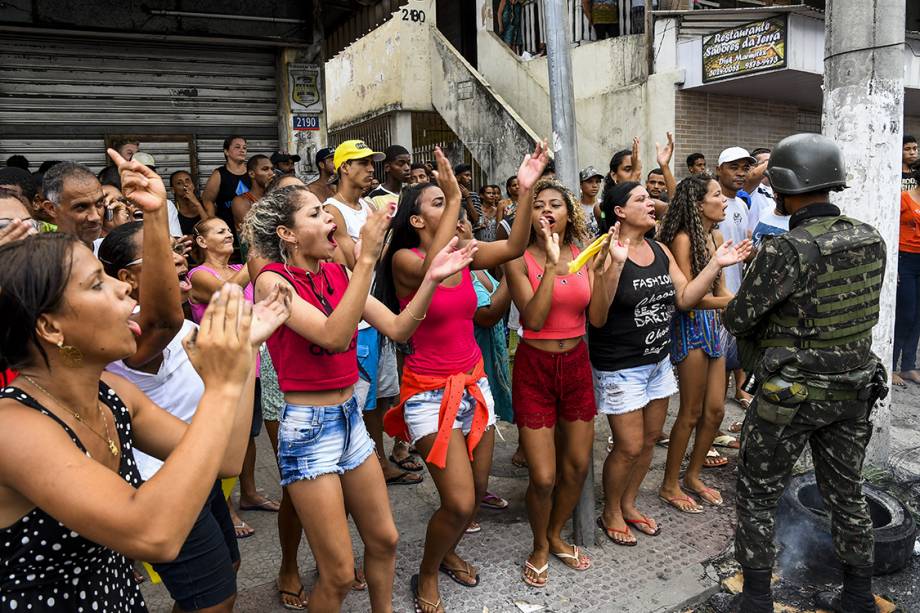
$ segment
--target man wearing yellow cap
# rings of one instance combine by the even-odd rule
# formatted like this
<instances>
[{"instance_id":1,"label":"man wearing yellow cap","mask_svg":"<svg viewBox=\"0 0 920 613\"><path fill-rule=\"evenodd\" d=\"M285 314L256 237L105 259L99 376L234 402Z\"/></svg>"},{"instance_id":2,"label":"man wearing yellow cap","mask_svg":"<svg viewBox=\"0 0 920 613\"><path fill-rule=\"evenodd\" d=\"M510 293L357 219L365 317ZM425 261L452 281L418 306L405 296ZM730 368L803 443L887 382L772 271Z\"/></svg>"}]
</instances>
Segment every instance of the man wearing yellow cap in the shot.
<instances>
[{"instance_id":1,"label":"man wearing yellow cap","mask_svg":"<svg viewBox=\"0 0 920 613\"><path fill-rule=\"evenodd\" d=\"M337 190L334 196L325 201L325 208L332 215L337 226L334 237L350 269L355 265L355 244L369 213L377 208L374 201L361 197L369 188L374 177L374 162L383 161L385 155L372 149L361 140L349 140L342 143L335 149L333 160L337 181ZM378 454L387 484L416 484L421 482L421 476L406 468L397 469L384 455L382 436L383 431L382 410L377 410L377 398L398 395L395 352L381 353L378 332L362 319L358 327L358 357L360 378L355 391L368 429L378 449Z\"/></svg>"}]
</instances>

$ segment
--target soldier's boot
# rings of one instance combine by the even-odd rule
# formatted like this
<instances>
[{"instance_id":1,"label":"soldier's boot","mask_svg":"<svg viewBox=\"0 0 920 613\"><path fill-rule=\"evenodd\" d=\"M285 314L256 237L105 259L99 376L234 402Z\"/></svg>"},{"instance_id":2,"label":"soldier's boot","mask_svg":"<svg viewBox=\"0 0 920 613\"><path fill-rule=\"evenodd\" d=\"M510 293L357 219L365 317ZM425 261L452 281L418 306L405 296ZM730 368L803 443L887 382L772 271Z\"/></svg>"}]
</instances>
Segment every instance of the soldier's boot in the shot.
<instances>
[{"instance_id":1,"label":"soldier's boot","mask_svg":"<svg viewBox=\"0 0 920 613\"><path fill-rule=\"evenodd\" d=\"M739 613L773 613L774 608L771 589L772 569L751 569L743 566L743 589L740 604Z\"/></svg>"},{"instance_id":2,"label":"soldier's boot","mask_svg":"<svg viewBox=\"0 0 920 613\"><path fill-rule=\"evenodd\" d=\"M818 607L837 613L878 613L878 608L875 603L875 599L872 592L872 567L857 567L844 565L843 578L843 589L839 593L831 591L816 593L815 600Z\"/></svg>"}]
</instances>

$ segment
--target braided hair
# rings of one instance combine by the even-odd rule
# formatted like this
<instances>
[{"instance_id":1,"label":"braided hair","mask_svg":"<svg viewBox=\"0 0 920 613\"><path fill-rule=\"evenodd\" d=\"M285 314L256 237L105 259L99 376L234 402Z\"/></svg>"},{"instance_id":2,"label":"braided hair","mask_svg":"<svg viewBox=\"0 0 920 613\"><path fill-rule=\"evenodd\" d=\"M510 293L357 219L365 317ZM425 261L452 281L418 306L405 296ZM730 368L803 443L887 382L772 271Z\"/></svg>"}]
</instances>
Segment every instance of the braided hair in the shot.
<instances>
[{"instance_id":1,"label":"braided hair","mask_svg":"<svg viewBox=\"0 0 920 613\"><path fill-rule=\"evenodd\" d=\"M716 179L709 174L697 174L684 179L678 184L674 196L660 225L657 239L666 244L670 244L680 232L685 232L690 237L691 251L691 270L695 278L705 268L711 257L707 247L707 237L716 229L714 225L707 235L704 229L700 206L708 191L710 182Z\"/></svg>"}]
</instances>

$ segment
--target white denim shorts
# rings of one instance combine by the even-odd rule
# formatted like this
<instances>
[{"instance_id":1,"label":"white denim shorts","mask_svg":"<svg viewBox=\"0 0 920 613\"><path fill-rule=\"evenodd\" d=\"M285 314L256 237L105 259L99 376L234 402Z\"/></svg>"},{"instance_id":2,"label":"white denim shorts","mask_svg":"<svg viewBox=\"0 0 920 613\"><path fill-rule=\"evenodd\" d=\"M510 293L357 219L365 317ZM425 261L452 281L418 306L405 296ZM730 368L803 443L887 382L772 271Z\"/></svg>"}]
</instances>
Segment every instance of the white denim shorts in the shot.
<instances>
[{"instance_id":1,"label":"white denim shorts","mask_svg":"<svg viewBox=\"0 0 920 613\"><path fill-rule=\"evenodd\" d=\"M437 432L440 407L444 392L444 387L411 396L404 404L404 420L407 426L412 444L424 437ZM464 391L453 426L454 429L461 429L464 435L470 432L475 411L476 401L468 391ZM485 400L489 415L487 424L487 428L493 426L496 421L493 399L487 377L482 377L477 383Z\"/></svg>"},{"instance_id":2,"label":"white denim shorts","mask_svg":"<svg viewBox=\"0 0 920 613\"><path fill-rule=\"evenodd\" d=\"M618 415L641 409L653 400L669 397L678 392L678 386L674 375L670 357L667 356L657 364L644 365L615 371L601 371L592 368L596 404L599 412L610 415Z\"/></svg>"}]
</instances>

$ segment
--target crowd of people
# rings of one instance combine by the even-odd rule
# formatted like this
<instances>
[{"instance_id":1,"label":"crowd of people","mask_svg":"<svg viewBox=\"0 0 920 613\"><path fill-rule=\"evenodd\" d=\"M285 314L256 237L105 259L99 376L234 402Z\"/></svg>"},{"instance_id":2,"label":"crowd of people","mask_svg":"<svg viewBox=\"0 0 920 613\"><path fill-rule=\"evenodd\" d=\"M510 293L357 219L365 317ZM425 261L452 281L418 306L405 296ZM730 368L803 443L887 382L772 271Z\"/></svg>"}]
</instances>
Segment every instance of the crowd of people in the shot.
<instances>
[{"instance_id":1,"label":"crowd of people","mask_svg":"<svg viewBox=\"0 0 920 613\"><path fill-rule=\"evenodd\" d=\"M479 570L459 549L465 536L490 528L479 521L479 508L505 509L509 502L488 488L497 419L516 424L520 436L513 462L529 471L526 505L534 546L520 555L521 581L537 589L548 584L551 555L573 572L590 570L592 558L562 534L580 496L592 457L596 415L605 414L611 434L603 472L604 507L596 523L613 544L632 548L662 533L653 510L637 503L656 445L668 448L665 475L657 490L663 504L693 515L724 504L704 472L729 463L717 448L738 448L742 423L723 424L726 396L748 409L743 350L724 324L725 311L740 289L746 264L766 237L788 232L790 216L776 201L766 172L771 149L728 147L711 170L703 154L693 153L679 172L671 168L674 141L669 133L649 173L643 170L638 140L612 156L604 173L588 165L574 187L558 181L545 145L540 142L505 183L475 186L470 165L452 165L438 148L432 161L413 160L410 151L396 143L379 152L357 139L315 152L318 178L306 185L293 171L300 158L283 152L251 155L242 135L224 140L225 164L212 172L202 192L188 170L172 172L165 186L142 143L124 142L106 152L112 163L97 175L73 161L47 162L33 174L24 156L14 156L0 172L0 357L6 383L0 392L0 508L3 609L145 611L131 561L152 562L180 610L231 610L236 596L237 541L254 533L227 498L220 479L239 476L239 509L277 512L281 557L277 586L282 605L293 610L338 611L350 589L367 589L372 611L391 611L398 535L387 487L419 484L426 469L441 499L428 521L422 561L411 583L417 612L444 611L439 575L469 588L480 584ZM902 233L898 308L902 378L920 382L915 363L920 245ZM264 424L276 453L283 499L271 501L255 487L255 439ZM296 552L305 533L319 573L309 595L301 584ZM920 190L910 174L902 200L902 221L916 232ZM917 141L905 139L905 169L917 160ZM680 394L672 428L665 432L669 398ZM350 517L364 544L359 557L349 535Z\"/></svg>"}]
</instances>

